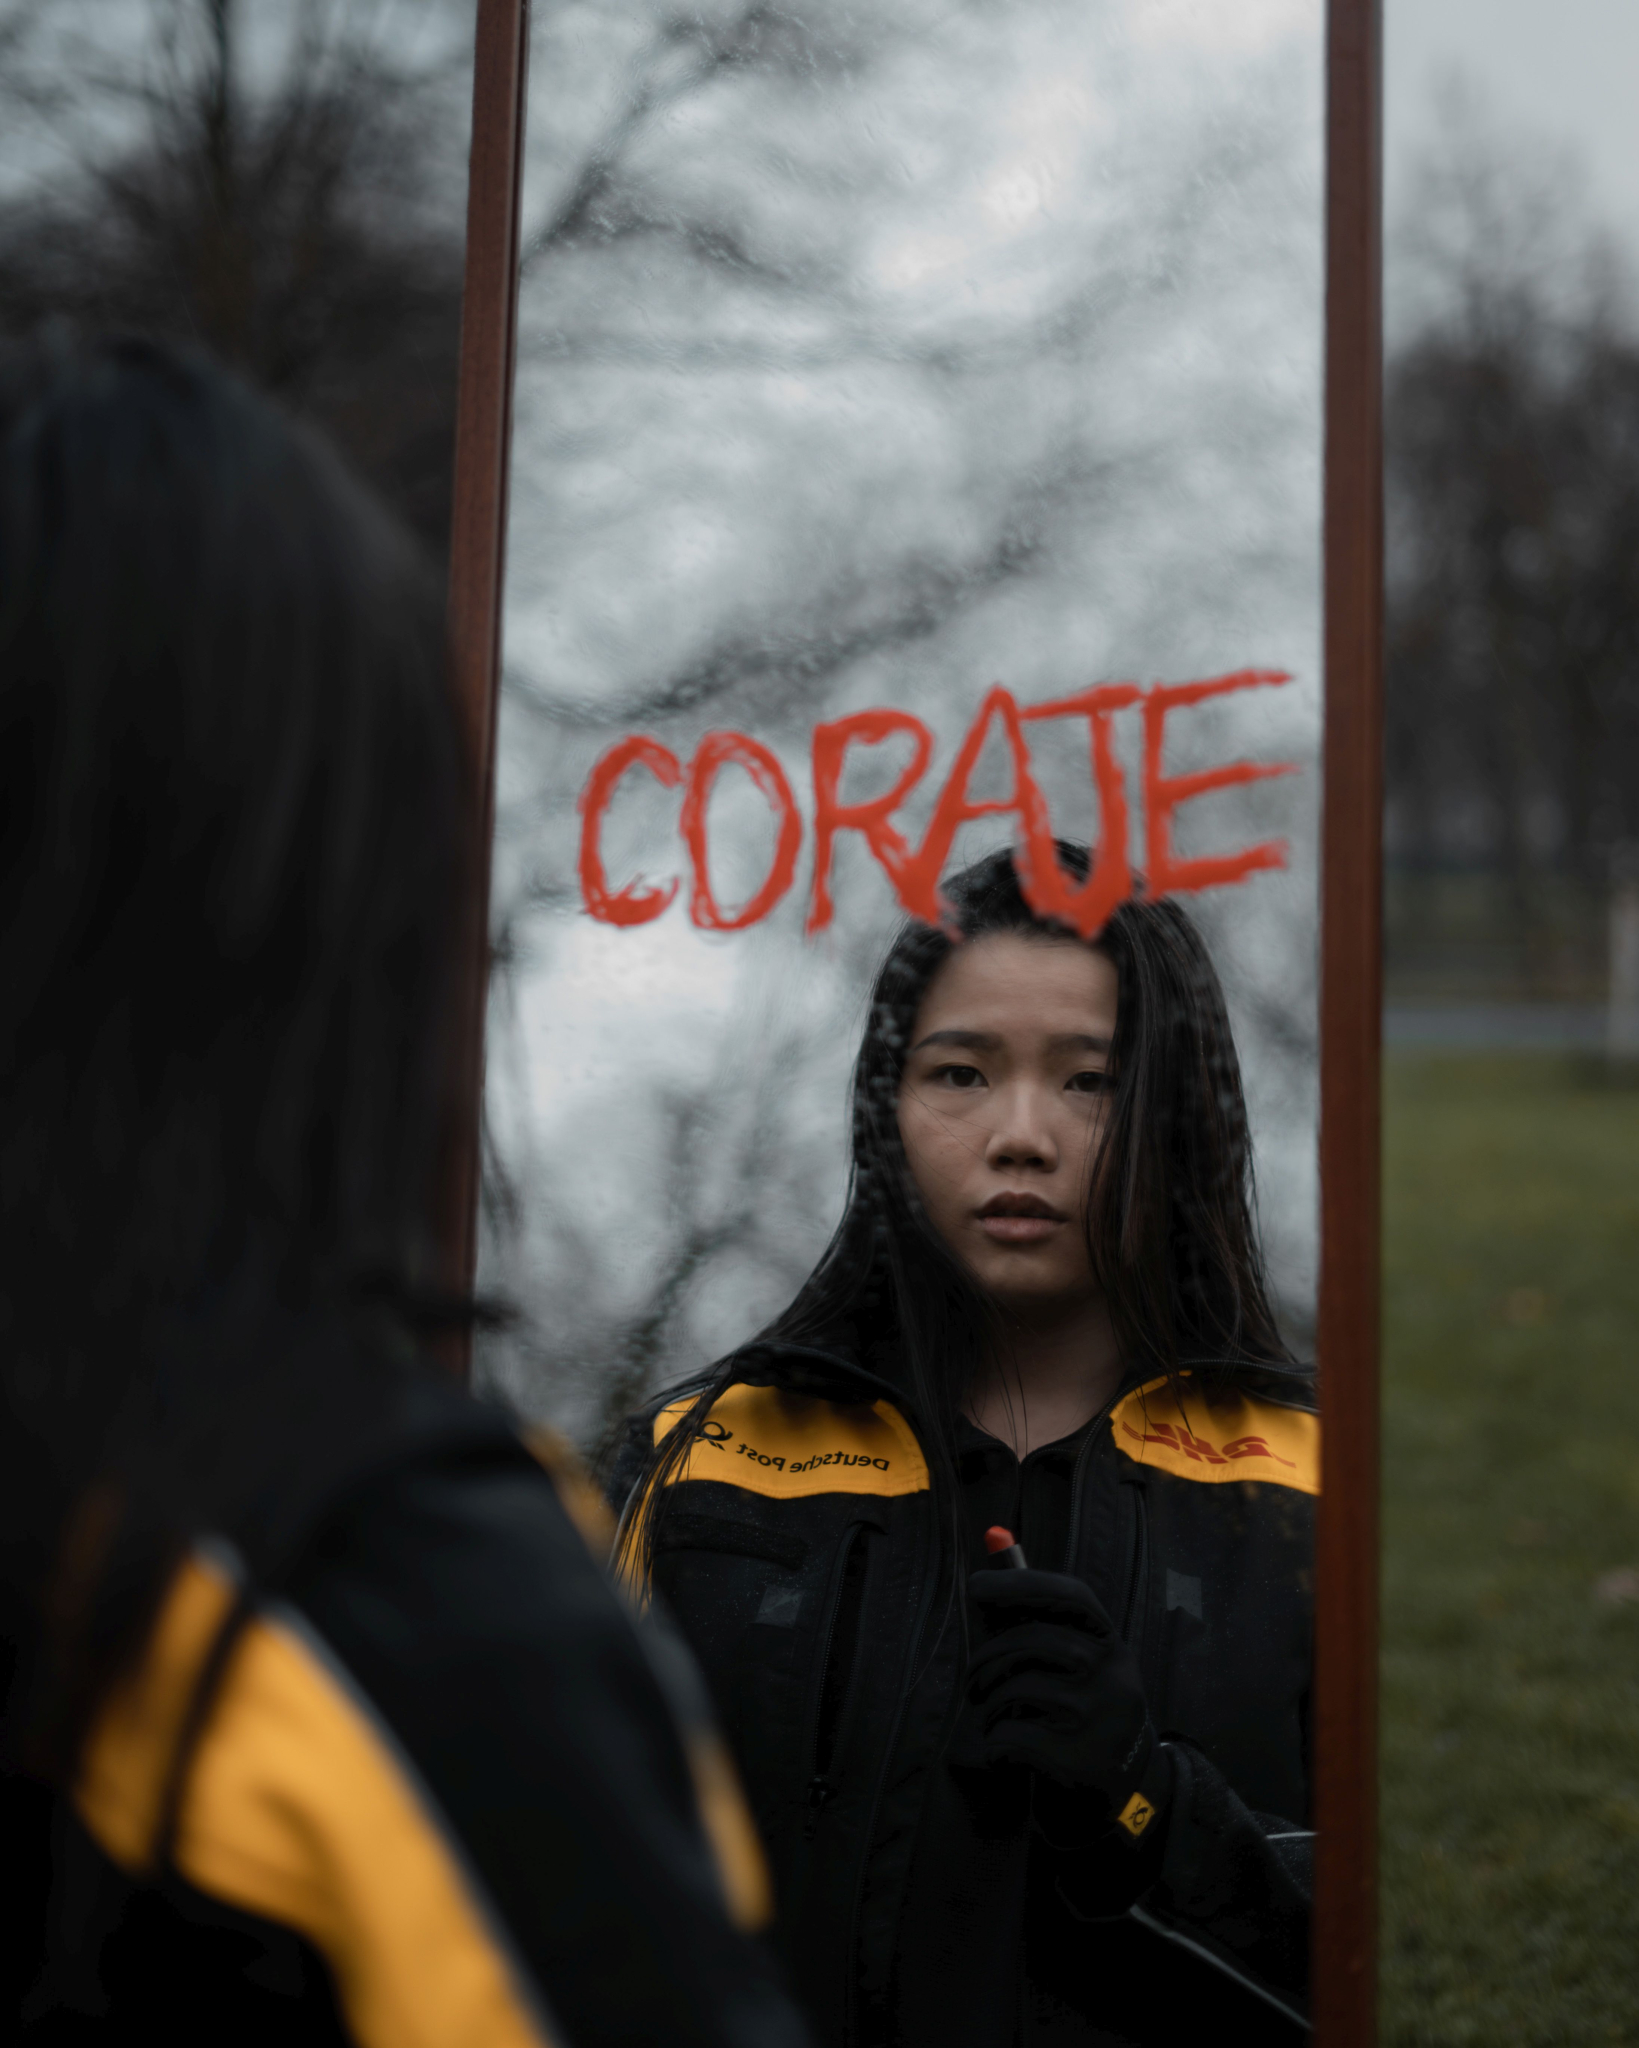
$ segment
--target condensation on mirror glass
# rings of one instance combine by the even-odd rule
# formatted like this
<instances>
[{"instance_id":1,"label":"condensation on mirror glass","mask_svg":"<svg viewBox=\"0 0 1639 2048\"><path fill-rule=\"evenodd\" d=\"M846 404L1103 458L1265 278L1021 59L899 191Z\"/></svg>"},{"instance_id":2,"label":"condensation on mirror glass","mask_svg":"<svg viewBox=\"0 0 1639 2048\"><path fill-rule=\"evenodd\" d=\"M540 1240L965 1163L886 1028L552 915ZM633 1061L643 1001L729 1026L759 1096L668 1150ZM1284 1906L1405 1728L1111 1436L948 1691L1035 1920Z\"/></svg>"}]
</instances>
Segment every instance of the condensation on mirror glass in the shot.
<instances>
[{"instance_id":1,"label":"condensation on mirror glass","mask_svg":"<svg viewBox=\"0 0 1639 2048\"><path fill-rule=\"evenodd\" d=\"M484 1365L524 1406L591 1440L642 1392L722 1353L786 1301L831 1232L844 1193L845 1087L869 975L904 913L860 833L837 837L830 924L811 936L813 727L876 706L912 713L931 730L935 754L898 820L915 842L988 689L1034 705L1107 681L1178 683L1255 667L1291 676L1170 714L1166 774L1243 759L1299 769L1181 804L1173 827L1181 856L1284 840L1288 865L1188 897L1228 986L1256 1124L1262 1219L1282 1307L1305 1350L1313 1287L1323 34L1314 0L1098 0L678 9L601 1L540 11L532 53L501 734L483 1282L523 1311ZM778 759L803 817L793 883L765 918L738 931L701 930L675 789L640 765L617 784L597 835L609 888L679 886L664 914L625 926L588 915L578 867L586 777L617 741L647 734L686 769L705 733L741 732ZM741 766L717 775L705 830L710 898L730 917L770 872L776 810ZM1031 753L1058 832L1097 836L1085 721L1031 727ZM905 734L849 755L849 802L889 789L910 757ZM1145 863L1140 708L1111 726L1130 792L1133 865ZM951 864L1008 839L1016 820L995 814L963 826ZM974 797L1003 796L1011 778L997 729L977 769Z\"/></svg>"}]
</instances>

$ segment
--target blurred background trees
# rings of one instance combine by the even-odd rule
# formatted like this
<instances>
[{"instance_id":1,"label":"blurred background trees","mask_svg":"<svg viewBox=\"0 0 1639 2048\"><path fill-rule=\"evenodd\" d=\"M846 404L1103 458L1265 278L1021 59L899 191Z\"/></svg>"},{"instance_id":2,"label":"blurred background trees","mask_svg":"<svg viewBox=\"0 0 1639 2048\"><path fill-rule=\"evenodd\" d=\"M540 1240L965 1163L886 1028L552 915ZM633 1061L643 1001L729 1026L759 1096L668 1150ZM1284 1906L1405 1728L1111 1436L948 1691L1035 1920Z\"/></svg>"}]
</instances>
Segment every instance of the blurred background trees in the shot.
<instances>
[{"instance_id":1,"label":"blurred background trees","mask_svg":"<svg viewBox=\"0 0 1639 2048\"><path fill-rule=\"evenodd\" d=\"M436 551L446 546L460 305L472 0L415 6L364 0L15 0L0 9L0 335L19 335L46 318L200 340L330 435Z\"/></svg>"},{"instance_id":2,"label":"blurred background trees","mask_svg":"<svg viewBox=\"0 0 1639 2048\"><path fill-rule=\"evenodd\" d=\"M1469 106L1447 95L1444 136L1423 167L1398 250L1401 318L1388 363L1388 740L1391 986L1406 994L1596 998L1605 993L1611 896L1631 884L1639 836L1639 333L1620 264L1582 212L1570 169L1486 128Z\"/></svg>"}]
</instances>

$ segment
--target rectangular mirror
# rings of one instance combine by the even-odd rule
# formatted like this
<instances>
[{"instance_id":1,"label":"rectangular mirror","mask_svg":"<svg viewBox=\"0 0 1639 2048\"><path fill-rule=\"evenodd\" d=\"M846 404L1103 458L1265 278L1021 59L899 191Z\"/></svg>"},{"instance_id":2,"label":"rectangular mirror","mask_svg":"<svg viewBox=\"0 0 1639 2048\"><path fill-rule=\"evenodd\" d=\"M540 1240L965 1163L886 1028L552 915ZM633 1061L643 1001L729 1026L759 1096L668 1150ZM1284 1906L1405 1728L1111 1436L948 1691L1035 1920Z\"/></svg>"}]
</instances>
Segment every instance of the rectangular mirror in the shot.
<instances>
[{"instance_id":1,"label":"rectangular mirror","mask_svg":"<svg viewBox=\"0 0 1639 2048\"><path fill-rule=\"evenodd\" d=\"M953 1996L957 2031L986 2038L960 1972L936 1982L913 1934L944 1827L972 1846L992 1823L950 1792L964 1758L931 1729L959 1696L972 1637L953 1621L977 1459L1012 1484L1033 1564L1082 1579L1129 1642L1162 1745L1188 1753L1157 1794L1173 1858L1221 1786L1279 1898L1249 1939L1188 1915L1178 1872L1147 1864L1068 1976L1047 1925L1070 1908L1014 1811L1008 1995L1095 2038L1167 2039L1186 2008L1118 2013L1108 1973L1130 1966L1266 2014L1301 2004L1302 1870L1309 1848L1311 1521L1319 1480L1312 1407L1316 1277L1325 24L1319 0L1215 8L1154 0L1012 6L567 8L539 14L530 48L499 739L482 1282L522 1306L518 1324L480 1349L479 1375L591 1447L664 1442L684 1409L654 1406L730 1358L672 1471L677 1526L650 1529L653 1575L705 1666L764 1831L786 1928L791 1972L827 2037L922 2026ZM1087 1254L1122 1307L1104 1396L1057 1439L1050 1399L995 1363L1033 1316L939 1209L905 1137L907 1089L1030 1093L1012 1031L1047 1033L1036 956L1114 964L1115 1042L1055 1083L1169 1158L1157 1195L1177 1224L1147 1320L1113 1238ZM904 1032L930 1017L927 942L967 901L954 878L1010 846L1027 910L1094 936L1008 955L984 927L951 960L998 960L1004 1063L903 1076ZM1232 1313L1198 1280L1238 1157L1236 1084L1209 1029L1214 973L1226 1000L1256 1162L1255 1238ZM960 1274L913 1337L865 1270L916 1206ZM1054 1137L944 1106L941 1125L1014 1190L1047 1187ZM1207 960L1154 979L1161 902L1183 910ZM945 1392L905 1355L942 1328L968 1367ZM856 1880L894 1912L867 1925L824 1905ZM874 1032L881 1060L851 1117L850 1076ZM875 1174L911 1193L867 1230ZM1061 1503L1030 1489L1070 1443ZM871 988L897 942L900 994Z\"/></svg>"}]
</instances>

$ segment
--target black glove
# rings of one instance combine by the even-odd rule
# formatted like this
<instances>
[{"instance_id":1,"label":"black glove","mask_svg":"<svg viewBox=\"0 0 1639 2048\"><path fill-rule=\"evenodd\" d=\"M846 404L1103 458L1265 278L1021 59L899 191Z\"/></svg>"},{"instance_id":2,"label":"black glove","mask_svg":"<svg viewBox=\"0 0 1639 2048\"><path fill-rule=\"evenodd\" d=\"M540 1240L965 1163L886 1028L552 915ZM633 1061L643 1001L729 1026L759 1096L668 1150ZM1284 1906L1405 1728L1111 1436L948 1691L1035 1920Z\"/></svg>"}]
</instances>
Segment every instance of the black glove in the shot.
<instances>
[{"instance_id":1,"label":"black glove","mask_svg":"<svg viewBox=\"0 0 1639 2048\"><path fill-rule=\"evenodd\" d=\"M978 1716L986 1764L1022 1766L1034 1775L1033 1806L1039 1828L1055 1846L1067 1848L1107 1831L1135 1843L1147 1835L1169 1792L1171 1774L1151 1722L1137 1664L1090 1588L1077 1578L1033 1569L990 1569L973 1574L968 1585L988 1638L974 1651L967 1678L967 1693Z\"/></svg>"}]
</instances>

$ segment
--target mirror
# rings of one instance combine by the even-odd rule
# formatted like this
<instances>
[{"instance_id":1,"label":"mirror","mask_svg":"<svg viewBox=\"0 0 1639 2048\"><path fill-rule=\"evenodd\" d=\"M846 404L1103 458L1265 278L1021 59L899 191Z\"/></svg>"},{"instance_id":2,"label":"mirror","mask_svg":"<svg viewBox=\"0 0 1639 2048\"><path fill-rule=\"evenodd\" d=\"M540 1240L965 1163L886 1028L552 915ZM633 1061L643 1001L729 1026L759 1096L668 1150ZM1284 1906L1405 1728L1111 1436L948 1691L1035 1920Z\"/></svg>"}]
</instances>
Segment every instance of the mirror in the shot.
<instances>
[{"instance_id":1,"label":"mirror","mask_svg":"<svg viewBox=\"0 0 1639 2048\"><path fill-rule=\"evenodd\" d=\"M1315 1268L1315 959L1319 725L1323 14L1317 0L1213 8L1174 0L670 10L639 4L542 12L534 28L525 172L494 897L499 954L487 1063L484 1282L524 1311L480 1356L479 1374L592 1447L649 1399L749 1342L792 1302L844 1214L850 1154L848 1086L876 971L908 912L939 918L938 883L999 846L1023 845L1039 902L1094 930L1140 877L1187 909L1222 980L1245 1081L1271 1295L1292 1354L1311 1357ZM847 1824L870 1835L846 1776L863 1709L830 1730L839 1763L793 1849L770 1814L787 1694L807 1677L833 1708L802 1614L852 1617L868 1678L901 1510L871 1491L879 1464L915 1493L918 1449L861 1396L845 1430L830 1395L787 1385L714 1419L679 1476L722 1497L656 1578L683 1609L692 1586L719 1586L722 1654L702 1657L765 1830L786 1913ZM1149 1383L1127 1460L1159 1501L1174 1480L1205 1523L1155 1510L1176 1551L1127 1572L1154 1611L1140 1657L1152 1687L1219 1702L1201 1744L1233 1752L1227 1686L1216 1542L1231 1500L1271 1536L1282 1657L1305 1638L1313 1446L1289 1401L1267 1399L1235 1429ZM764 1501L836 1497L839 1519L745 1550ZM953 1634L922 1622L902 1698L952 1683ZM832 1977L887 2012L898 1992L839 1935ZM1281 1857L1301 1858L1302 1792L1247 1787L1247 1805L1284 1814ZM1051 834L1095 846L1090 882L1054 864ZM713 1451L757 1484L711 1481ZM1182 1951L1160 1907L1146 1937ZM1302 1719L1301 1677L1279 1712Z\"/></svg>"}]
</instances>

